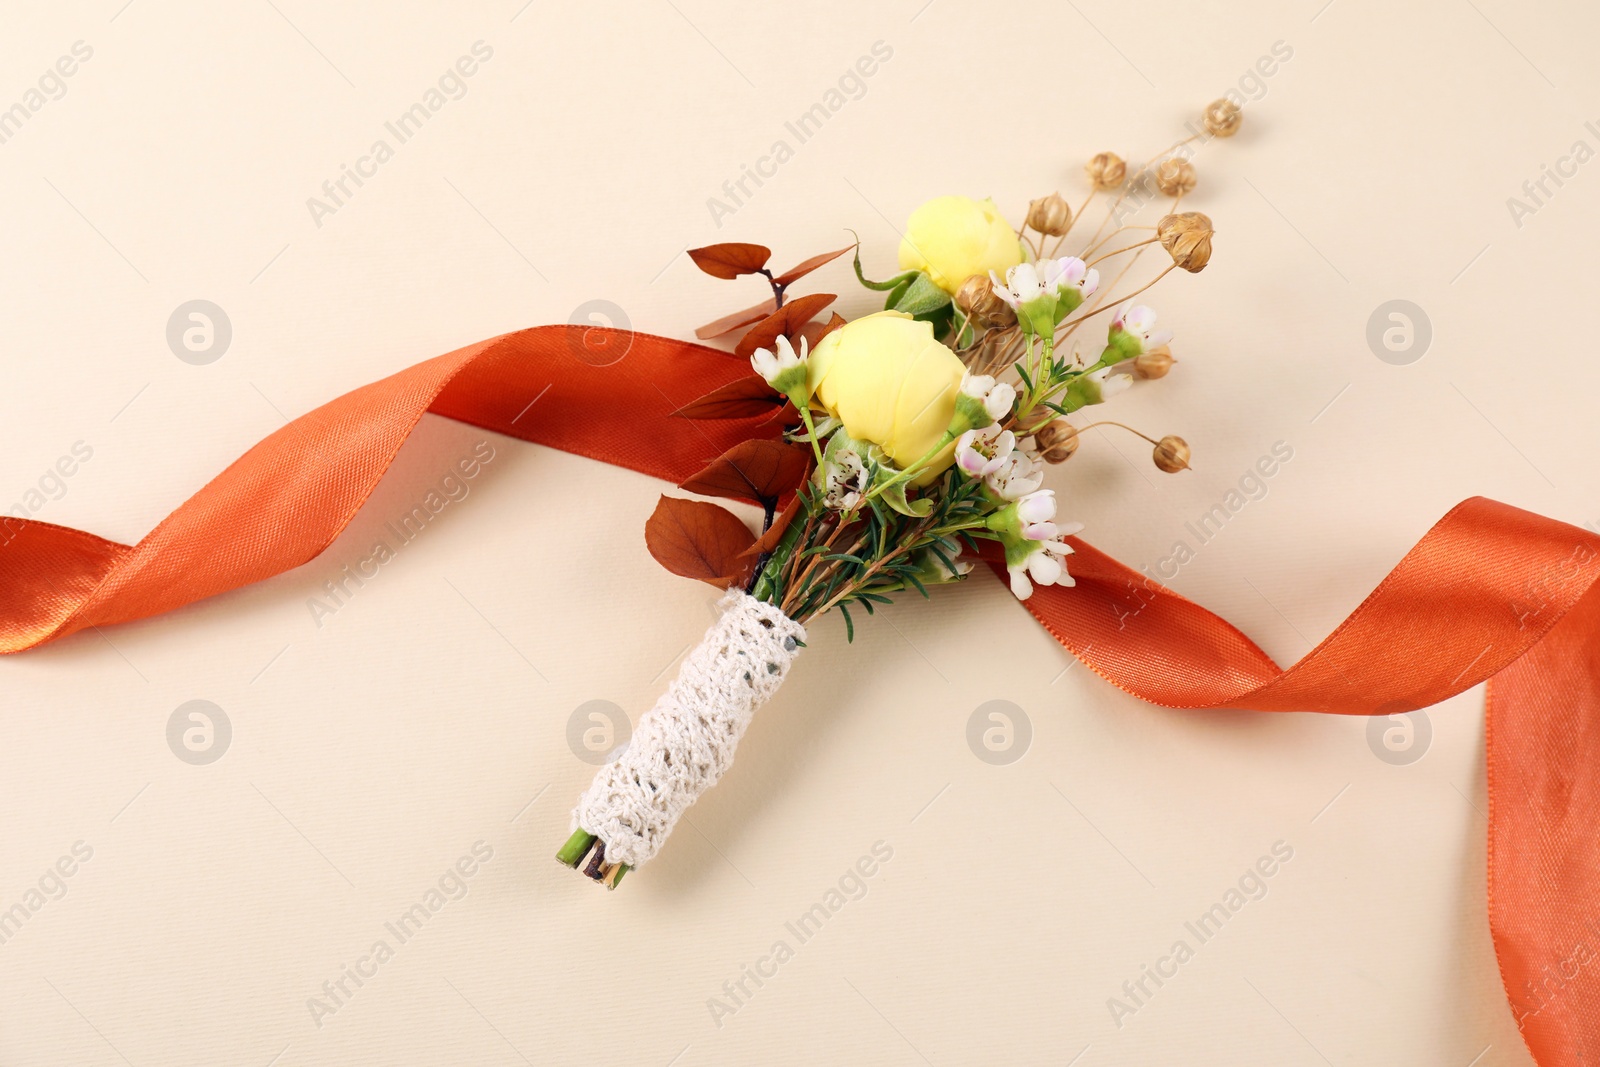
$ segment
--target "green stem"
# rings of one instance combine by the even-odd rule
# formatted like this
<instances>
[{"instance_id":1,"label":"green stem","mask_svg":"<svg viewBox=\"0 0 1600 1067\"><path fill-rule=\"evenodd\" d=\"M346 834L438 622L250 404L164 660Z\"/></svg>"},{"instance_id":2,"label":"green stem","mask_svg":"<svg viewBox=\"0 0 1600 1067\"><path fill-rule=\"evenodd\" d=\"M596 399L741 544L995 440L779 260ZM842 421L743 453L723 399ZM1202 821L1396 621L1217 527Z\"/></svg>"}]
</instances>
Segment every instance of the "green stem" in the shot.
<instances>
[{"instance_id":1,"label":"green stem","mask_svg":"<svg viewBox=\"0 0 1600 1067\"><path fill-rule=\"evenodd\" d=\"M1053 335L1048 336L1041 336L1038 361L1035 366L1033 380L1036 392L1044 380L1046 369L1050 364L1053 354ZM1029 409L1034 405L1030 404Z\"/></svg>"},{"instance_id":2,"label":"green stem","mask_svg":"<svg viewBox=\"0 0 1600 1067\"><path fill-rule=\"evenodd\" d=\"M801 511L795 515L763 568L751 594L757 600L777 604L783 591L776 587L776 578L792 554L809 517L810 503L805 503Z\"/></svg>"},{"instance_id":3,"label":"green stem","mask_svg":"<svg viewBox=\"0 0 1600 1067\"><path fill-rule=\"evenodd\" d=\"M816 436L814 424L809 408L808 398L800 398L795 403L807 431L809 439L813 449L818 468L822 468L824 463L822 450Z\"/></svg>"},{"instance_id":4,"label":"green stem","mask_svg":"<svg viewBox=\"0 0 1600 1067\"><path fill-rule=\"evenodd\" d=\"M579 863L589 851L597 837L580 828L572 833L556 855L557 861L570 868L576 868Z\"/></svg>"},{"instance_id":5,"label":"green stem","mask_svg":"<svg viewBox=\"0 0 1600 1067\"><path fill-rule=\"evenodd\" d=\"M866 504L880 495L883 491L910 480L924 467L928 465L942 450L956 440L956 435L946 430L935 445L919 459L883 483L875 487L865 494L857 507L858 511L861 504Z\"/></svg>"}]
</instances>

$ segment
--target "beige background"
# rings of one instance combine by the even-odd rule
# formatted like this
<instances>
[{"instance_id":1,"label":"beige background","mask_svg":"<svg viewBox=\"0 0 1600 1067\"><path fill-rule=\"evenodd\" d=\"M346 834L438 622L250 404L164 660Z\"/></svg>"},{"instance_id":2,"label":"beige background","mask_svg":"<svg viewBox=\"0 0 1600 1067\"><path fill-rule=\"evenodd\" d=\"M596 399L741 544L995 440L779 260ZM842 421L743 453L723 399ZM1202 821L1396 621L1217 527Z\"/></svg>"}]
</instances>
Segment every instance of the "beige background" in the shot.
<instances>
[{"instance_id":1,"label":"beige background","mask_svg":"<svg viewBox=\"0 0 1600 1067\"><path fill-rule=\"evenodd\" d=\"M1404 766L1378 759L1362 720L1159 711L1124 696L1070 661L996 583L979 581L868 621L850 649L836 620L820 625L790 684L749 733L736 767L654 864L606 896L549 862L590 769L567 747L568 716L591 699L640 713L708 621L712 591L665 574L646 556L640 532L660 483L507 439L462 501L319 629L306 602L486 435L430 417L349 535L304 569L170 616L80 636L0 664L0 908L17 902L79 840L94 854L0 951L0 1064L630 1063L1512 1064L1528 1063L1500 989L1485 919L1482 692L1430 709L1426 754ZM1077 201L1088 154L1154 152L1206 101L1242 83L1253 94L1243 135L1202 149L1194 205L1217 220L1217 253L1204 276L1171 278L1153 298L1184 362L1170 378L1119 399L1119 417L1194 444L1195 473L1161 478L1132 438L1094 436L1054 483L1099 546L1149 567L1277 441L1295 457L1171 583L1229 618L1287 663L1332 629L1438 515L1479 492L1577 523L1598 522L1589 305L1600 168L1583 167L1518 227L1505 204L1600 118L1590 7L1487 0L978 5L947 0L773 5L647 0L618 9L533 0L368 6L283 0L88 0L8 7L0 40L0 106L16 102L79 40L94 54L0 151L4 341L0 505L59 488L38 516L131 542L265 432L343 390L460 344L611 300L637 328L673 335L757 296L698 275L681 250L718 239L762 240L793 261L861 231L869 271L890 271L899 221L924 197L992 193L1010 213L1057 186ZM429 124L319 227L305 205L478 40L494 54ZM1279 840L1295 852L1248 906L1119 1028L1107 1005ZM880 40L893 58L720 229L705 205ZM494 857L319 1028L307 1005L480 840ZM894 857L720 1027L707 1005L880 840ZM1392 298L1415 301L1432 321L1432 347L1408 366L1379 361L1364 339L1369 314ZM172 309L202 297L232 320L232 346L209 366L180 362L164 340ZM167 748L168 716L192 698L224 708L233 740L216 763L191 767ZM996 767L968 749L968 718L992 699L1013 702L1032 730L1023 758ZM872 306L841 263L816 276L853 315ZM79 441L94 454L59 485L44 474ZM1294 55L1259 83L1247 74L1281 40Z\"/></svg>"}]
</instances>

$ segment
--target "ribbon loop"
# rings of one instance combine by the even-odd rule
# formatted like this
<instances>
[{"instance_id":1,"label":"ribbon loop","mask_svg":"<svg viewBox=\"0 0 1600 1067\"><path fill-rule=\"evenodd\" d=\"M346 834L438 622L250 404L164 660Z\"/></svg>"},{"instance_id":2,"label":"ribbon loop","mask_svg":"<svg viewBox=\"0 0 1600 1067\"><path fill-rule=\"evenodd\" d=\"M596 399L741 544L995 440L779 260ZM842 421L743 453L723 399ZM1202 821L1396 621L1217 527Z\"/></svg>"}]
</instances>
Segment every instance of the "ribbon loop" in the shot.
<instances>
[{"instance_id":1,"label":"ribbon loop","mask_svg":"<svg viewBox=\"0 0 1600 1067\"><path fill-rule=\"evenodd\" d=\"M1026 606L1062 645L1115 685L1145 700L1172 707L1385 714L1432 705L1489 678L1490 926L1510 1002L1529 1047L1543 1067L1591 1063L1600 1046L1600 621L1600 536L1493 501L1474 497L1444 516L1333 634L1286 671L1229 623L1081 541L1070 565L1078 586L1038 589ZM18 652L87 628L147 617L283 572L315 558L348 525L427 411L677 482L740 441L771 428L759 420L693 422L670 417L683 404L752 372L723 352L671 339L587 326L551 326L496 337L413 366L333 400L265 438L178 508L136 545L127 546L53 524L0 516L0 652Z\"/></svg>"}]
</instances>

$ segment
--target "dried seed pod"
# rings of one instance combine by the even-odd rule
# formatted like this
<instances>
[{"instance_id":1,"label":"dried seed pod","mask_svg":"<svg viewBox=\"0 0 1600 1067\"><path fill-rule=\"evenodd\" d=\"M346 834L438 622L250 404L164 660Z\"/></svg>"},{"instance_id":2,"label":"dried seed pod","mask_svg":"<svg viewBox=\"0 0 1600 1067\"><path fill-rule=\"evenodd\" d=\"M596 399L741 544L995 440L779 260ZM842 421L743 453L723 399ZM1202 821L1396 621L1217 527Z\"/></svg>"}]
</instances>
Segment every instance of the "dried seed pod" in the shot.
<instances>
[{"instance_id":1,"label":"dried seed pod","mask_svg":"<svg viewBox=\"0 0 1600 1067\"><path fill-rule=\"evenodd\" d=\"M1155 179L1158 189L1165 195L1175 197L1186 194L1194 188L1196 183L1196 170L1189 161L1180 157L1172 157L1163 161L1156 170Z\"/></svg>"},{"instance_id":2,"label":"dried seed pod","mask_svg":"<svg viewBox=\"0 0 1600 1067\"><path fill-rule=\"evenodd\" d=\"M968 277L958 289L954 297L954 302L961 311L980 324L988 327L1012 325L1016 320L1014 310L996 294L991 280L987 275L975 274Z\"/></svg>"},{"instance_id":3,"label":"dried seed pod","mask_svg":"<svg viewBox=\"0 0 1600 1067\"><path fill-rule=\"evenodd\" d=\"M1136 377L1147 380L1158 379L1166 376L1175 362L1167 345L1161 345L1144 352L1133 360L1133 368Z\"/></svg>"},{"instance_id":4,"label":"dried seed pod","mask_svg":"<svg viewBox=\"0 0 1600 1067\"><path fill-rule=\"evenodd\" d=\"M1188 272L1199 273L1209 262L1212 247L1211 241L1213 234L1212 223L1208 216L1199 211L1165 215L1157 224L1156 233L1160 242L1172 257L1175 264Z\"/></svg>"},{"instance_id":5,"label":"dried seed pod","mask_svg":"<svg viewBox=\"0 0 1600 1067\"><path fill-rule=\"evenodd\" d=\"M1228 98L1220 98L1207 105L1202 116L1204 125L1207 131L1214 136L1223 137L1232 137L1239 129L1242 122L1242 110L1238 104Z\"/></svg>"},{"instance_id":6,"label":"dried seed pod","mask_svg":"<svg viewBox=\"0 0 1600 1067\"><path fill-rule=\"evenodd\" d=\"M1071 212L1067 201L1057 193L1052 193L1047 197L1031 202L1026 221L1027 225L1043 234L1056 237L1063 236L1068 230L1071 220Z\"/></svg>"},{"instance_id":7,"label":"dried seed pod","mask_svg":"<svg viewBox=\"0 0 1600 1067\"><path fill-rule=\"evenodd\" d=\"M1070 458L1076 451L1080 442L1079 431L1065 420L1058 418L1047 423L1034 432L1034 442L1042 458L1051 463L1061 463Z\"/></svg>"},{"instance_id":8,"label":"dried seed pod","mask_svg":"<svg viewBox=\"0 0 1600 1067\"><path fill-rule=\"evenodd\" d=\"M964 364L975 374L997 375L1010 365L1006 350L1012 339L1012 332L999 329L991 329L986 331L976 344L958 353Z\"/></svg>"},{"instance_id":9,"label":"dried seed pod","mask_svg":"<svg viewBox=\"0 0 1600 1067\"><path fill-rule=\"evenodd\" d=\"M1121 185L1126 175L1126 163L1120 156L1110 152L1101 152L1093 157L1086 165L1085 170L1095 190L1103 191L1113 189Z\"/></svg>"},{"instance_id":10,"label":"dried seed pod","mask_svg":"<svg viewBox=\"0 0 1600 1067\"><path fill-rule=\"evenodd\" d=\"M1190 449L1183 438L1173 435L1166 435L1158 442L1153 451L1154 464L1164 473L1175 473L1189 468Z\"/></svg>"}]
</instances>

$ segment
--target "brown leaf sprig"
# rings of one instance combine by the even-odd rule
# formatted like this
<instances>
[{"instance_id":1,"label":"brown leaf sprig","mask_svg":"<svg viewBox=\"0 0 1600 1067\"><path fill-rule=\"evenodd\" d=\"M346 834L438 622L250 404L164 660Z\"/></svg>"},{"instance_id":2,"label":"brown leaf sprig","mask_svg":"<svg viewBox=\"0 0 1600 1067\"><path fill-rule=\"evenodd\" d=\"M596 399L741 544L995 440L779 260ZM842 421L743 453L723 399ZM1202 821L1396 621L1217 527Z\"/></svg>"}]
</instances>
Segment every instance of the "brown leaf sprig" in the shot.
<instances>
[{"instance_id":1,"label":"brown leaf sprig","mask_svg":"<svg viewBox=\"0 0 1600 1067\"><path fill-rule=\"evenodd\" d=\"M762 272L771 255L771 250L763 245L744 243L723 243L687 250L691 260L705 273L724 280L731 280L744 275Z\"/></svg>"},{"instance_id":2,"label":"brown leaf sprig","mask_svg":"<svg viewBox=\"0 0 1600 1067\"><path fill-rule=\"evenodd\" d=\"M672 573L724 588L744 581L753 567L754 558L746 552L756 539L743 521L725 508L708 502L686 500L663 495L645 526L646 547L654 558Z\"/></svg>"},{"instance_id":3,"label":"brown leaf sprig","mask_svg":"<svg viewBox=\"0 0 1600 1067\"><path fill-rule=\"evenodd\" d=\"M799 337L801 328L827 307L837 298L835 294L809 294L790 301L752 327L734 348L734 355L747 360L757 348L772 348L780 335L794 339Z\"/></svg>"},{"instance_id":4,"label":"brown leaf sprig","mask_svg":"<svg viewBox=\"0 0 1600 1067\"><path fill-rule=\"evenodd\" d=\"M757 439L741 442L711 462L707 467L680 484L679 488L701 495L742 500L768 508L795 491L810 471L812 459L809 449L776 439Z\"/></svg>"},{"instance_id":5,"label":"brown leaf sprig","mask_svg":"<svg viewBox=\"0 0 1600 1067\"><path fill-rule=\"evenodd\" d=\"M708 393L671 413L673 417L703 420L719 420L738 419L771 414L788 403L784 396L777 394L762 378L751 376L735 380Z\"/></svg>"}]
</instances>

